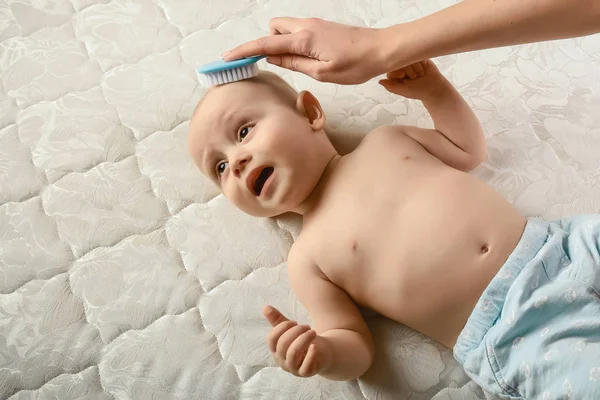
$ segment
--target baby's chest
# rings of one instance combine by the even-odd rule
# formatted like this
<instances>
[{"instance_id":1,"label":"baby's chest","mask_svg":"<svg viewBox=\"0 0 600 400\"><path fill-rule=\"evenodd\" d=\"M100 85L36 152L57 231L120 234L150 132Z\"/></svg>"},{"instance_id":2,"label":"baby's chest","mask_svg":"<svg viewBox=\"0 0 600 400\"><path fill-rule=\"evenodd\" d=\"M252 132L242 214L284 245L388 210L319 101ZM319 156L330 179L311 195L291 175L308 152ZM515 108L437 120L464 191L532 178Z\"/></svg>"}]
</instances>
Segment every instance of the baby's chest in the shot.
<instances>
[{"instance_id":1,"label":"baby's chest","mask_svg":"<svg viewBox=\"0 0 600 400\"><path fill-rule=\"evenodd\" d=\"M352 285L375 274L383 267L390 265L390 262L396 264L403 258L402 248L395 239L400 231L398 221L393 221L393 215L368 216L364 213L358 213L351 215L341 215L338 210L338 216L329 218L321 225L315 226L311 233L311 242L310 246L314 261L329 278L337 284Z\"/></svg>"},{"instance_id":2,"label":"baby's chest","mask_svg":"<svg viewBox=\"0 0 600 400\"><path fill-rule=\"evenodd\" d=\"M447 167L427 153L425 154L412 146L406 148L382 149L379 144L367 147L359 151L347 160L333 184L336 195L336 203L340 205L347 204L350 212L369 216L381 213L393 213L405 202L419 195L421 190L425 189L435 183L439 176Z\"/></svg>"}]
</instances>

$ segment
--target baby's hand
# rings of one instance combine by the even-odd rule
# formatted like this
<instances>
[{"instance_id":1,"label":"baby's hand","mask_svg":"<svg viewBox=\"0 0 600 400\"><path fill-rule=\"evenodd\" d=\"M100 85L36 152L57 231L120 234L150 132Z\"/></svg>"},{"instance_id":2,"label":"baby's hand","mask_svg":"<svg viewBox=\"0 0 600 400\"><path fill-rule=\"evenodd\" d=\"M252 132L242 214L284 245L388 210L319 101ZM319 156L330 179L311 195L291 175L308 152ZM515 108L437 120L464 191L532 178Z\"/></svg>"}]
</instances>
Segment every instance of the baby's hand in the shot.
<instances>
[{"instance_id":1,"label":"baby's hand","mask_svg":"<svg viewBox=\"0 0 600 400\"><path fill-rule=\"evenodd\" d=\"M268 336L268 345L278 365L286 371L294 375L302 377L309 377L314 375L327 368L330 362L331 356L326 342L320 337L309 326L303 325L299 326L296 321L290 321L274 307L266 306L263 310L263 314L273 327Z\"/></svg>"},{"instance_id":2,"label":"baby's hand","mask_svg":"<svg viewBox=\"0 0 600 400\"><path fill-rule=\"evenodd\" d=\"M430 60L427 60L387 73L387 78L378 82L390 92L412 99L423 100L433 97L439 89L443 89L448 80L444 77L440 72L436 65Z\"/></svg>"}]
</instances>

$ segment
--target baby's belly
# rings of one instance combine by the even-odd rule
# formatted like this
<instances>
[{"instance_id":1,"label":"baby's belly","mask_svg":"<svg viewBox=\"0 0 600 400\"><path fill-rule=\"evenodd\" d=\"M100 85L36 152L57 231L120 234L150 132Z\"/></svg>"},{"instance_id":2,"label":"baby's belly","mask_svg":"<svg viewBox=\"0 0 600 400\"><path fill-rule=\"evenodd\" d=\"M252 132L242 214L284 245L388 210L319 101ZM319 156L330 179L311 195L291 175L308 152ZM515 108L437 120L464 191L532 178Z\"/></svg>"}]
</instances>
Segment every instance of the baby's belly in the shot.
<instances>
[{"instance_id":1,"label":"baby's belly","mask_svg":"<svg viewBox=\"0 0 600 400\"><path fill-rule=\"evenodd\" d=\"M371 216L371 220L363 225L362 231L349 232L354 239L354 254L347 259L344 272L337 268L332 270L332 279L346 290L358 303L411 327L450 347L454 344L474 306L485 288L503 264L519 241L526 222L508 203L492 190L475 182L469 176L464 182L459 175L457 181L414 196L409 203L402 204L398 212L382 211Z\"/></svg>"}]
</instances>

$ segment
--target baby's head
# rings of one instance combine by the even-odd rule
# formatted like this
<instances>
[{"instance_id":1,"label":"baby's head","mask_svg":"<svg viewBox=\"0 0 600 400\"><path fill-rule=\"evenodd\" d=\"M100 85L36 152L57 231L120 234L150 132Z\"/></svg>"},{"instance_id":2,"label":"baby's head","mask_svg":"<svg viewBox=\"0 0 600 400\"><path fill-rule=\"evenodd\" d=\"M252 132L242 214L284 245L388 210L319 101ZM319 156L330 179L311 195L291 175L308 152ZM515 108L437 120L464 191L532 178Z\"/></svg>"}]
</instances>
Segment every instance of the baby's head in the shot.
<instances>
[{"instance_id":1,"label":"baby's head","mask_svg":"<svg viewBox=\"0 0 600 400\"><path fill-rule=\"evenodd\" d=\"M274 73L262 72L254 78L211 88L200 101L192 117L189 135L189 151L194 161L201 171L215 182L230 201L244 212L254 216L269 217L300 210L318 183L328 164L336 153L325 133L325 117L318 101L311 93L305 91L298 93Z\"/></svg>"}]
</instances>

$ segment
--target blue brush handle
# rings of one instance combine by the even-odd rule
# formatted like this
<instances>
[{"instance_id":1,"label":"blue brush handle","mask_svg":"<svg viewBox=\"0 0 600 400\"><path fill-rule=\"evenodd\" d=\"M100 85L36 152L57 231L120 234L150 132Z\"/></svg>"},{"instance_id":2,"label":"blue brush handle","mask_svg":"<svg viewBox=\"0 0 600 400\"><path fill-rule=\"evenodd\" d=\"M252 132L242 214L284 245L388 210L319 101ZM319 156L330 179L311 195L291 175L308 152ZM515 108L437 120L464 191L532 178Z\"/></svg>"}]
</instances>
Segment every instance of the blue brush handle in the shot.
<instances>
[{"instance_id":1,"label":"blue brush handle","mask_svg":"<svg viewBox=\"0 0 600 400\"><path fill-rule=\"evenodd\" d=\"M266 56L256 56L254 57L245 58L228 62L221 60L208 64L199 67L197 72L204 74L218 72L232 69L249 65L257 62Z\"/></svg>"}]
</instances>

